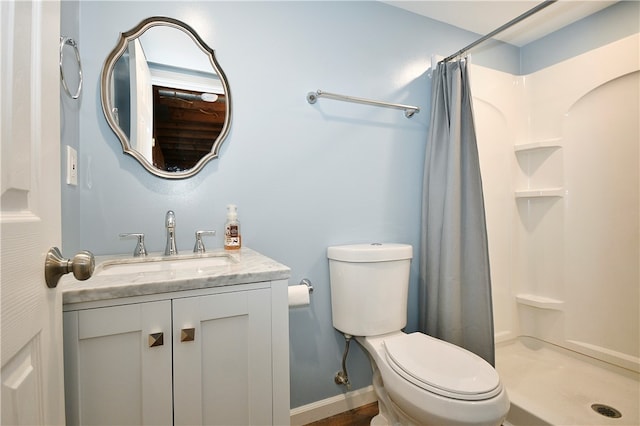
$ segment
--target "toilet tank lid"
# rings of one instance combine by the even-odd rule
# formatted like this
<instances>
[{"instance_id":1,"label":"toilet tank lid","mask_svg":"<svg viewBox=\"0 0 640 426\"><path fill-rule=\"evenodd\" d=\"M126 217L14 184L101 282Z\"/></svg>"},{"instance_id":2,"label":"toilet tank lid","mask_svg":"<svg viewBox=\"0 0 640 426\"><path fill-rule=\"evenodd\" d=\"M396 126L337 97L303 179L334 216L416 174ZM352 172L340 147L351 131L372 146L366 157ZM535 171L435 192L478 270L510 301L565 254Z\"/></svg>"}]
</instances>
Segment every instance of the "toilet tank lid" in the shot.
<instances>
[{"instance_id":1,"label":"toilet tank lid","mask_svg":"<svg viewBox=\"0 0 640 426\"><path fill-rule=\"evenodd\" d=\"M372 262L391 261L408 259L412 259L412 246L408 244L386 243L369 243L365 244L359 244L335 246L328 247L327 254L329 259L348 262Z\"/></svg>"}]
</instances>

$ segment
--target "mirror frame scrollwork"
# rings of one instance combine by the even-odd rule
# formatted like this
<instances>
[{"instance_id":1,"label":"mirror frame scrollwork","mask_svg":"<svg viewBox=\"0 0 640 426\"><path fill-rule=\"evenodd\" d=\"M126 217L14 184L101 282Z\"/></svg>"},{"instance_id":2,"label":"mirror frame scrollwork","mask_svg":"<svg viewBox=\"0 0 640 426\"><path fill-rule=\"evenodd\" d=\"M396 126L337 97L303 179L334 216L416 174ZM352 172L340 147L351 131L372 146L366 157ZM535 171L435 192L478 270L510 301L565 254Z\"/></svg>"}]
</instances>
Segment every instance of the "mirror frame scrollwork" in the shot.
<instances>
[{"instance_id":1,"label":"mirror frame scrollwork","mask_svg":"<svg viewBox=\"0 0 640 426\"><path fill-rule=\"evenodd\" d=\"M168 179L180 179L192 177L196 174L211 160L218 157L218 153L230 130L232 113L231 100L231 94L227 79L222 69L216 60L214 50L210 48L192 28L183 22L173 18L156 16L145 19L131 30L121 33L118 42L105 61L101 76L101 103L104 115L109 125L120 141L124 153L133 157L148 171L156 176ZM226 96L226 108L224 124L218 136L213 143L211 151L200 159L192 168L184 171L174 172L164 170L157 168L146 158L132 147L128 137L118 124L113 113L114 106L110 94L113 87L113 74L116 63L127 49L129 43L142 35L149 29L156 26L166 26L178 29L186 33L209 58L214 71L218 76Z\"/></svg>"}]
</instances>

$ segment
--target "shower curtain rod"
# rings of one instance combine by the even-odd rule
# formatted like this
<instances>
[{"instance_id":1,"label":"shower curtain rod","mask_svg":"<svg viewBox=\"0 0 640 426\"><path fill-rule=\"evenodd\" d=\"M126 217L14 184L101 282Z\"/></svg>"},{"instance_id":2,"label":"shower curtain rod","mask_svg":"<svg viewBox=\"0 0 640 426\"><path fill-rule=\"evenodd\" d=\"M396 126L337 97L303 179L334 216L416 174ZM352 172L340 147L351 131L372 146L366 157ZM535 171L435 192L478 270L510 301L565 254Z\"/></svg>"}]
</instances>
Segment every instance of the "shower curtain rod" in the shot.
<instances>
[{"instance_id":1,"label":"shower curtain rod","mask_svg":"<svg viewBox=\"0 0 640 426\"><path fill-rule=\"evenodd\" d=\"M556 2L558 0L545 0L545 1L515 18L498 28L470 44L453 54L440 61L439 63L445 63L459 56L479 44L489 39L514 25Z\"/></svg>"}]
</instances>

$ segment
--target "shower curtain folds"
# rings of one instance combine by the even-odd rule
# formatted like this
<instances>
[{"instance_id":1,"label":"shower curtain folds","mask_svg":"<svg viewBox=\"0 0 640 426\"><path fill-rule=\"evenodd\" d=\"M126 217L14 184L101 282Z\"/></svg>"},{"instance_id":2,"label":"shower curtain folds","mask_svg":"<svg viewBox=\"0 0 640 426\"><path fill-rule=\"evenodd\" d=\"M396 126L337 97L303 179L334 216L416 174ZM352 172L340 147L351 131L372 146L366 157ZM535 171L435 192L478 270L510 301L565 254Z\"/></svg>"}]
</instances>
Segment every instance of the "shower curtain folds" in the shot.
<instances>
[{"instance_id":1,"label":"shower curtain folds","mask_svg":"<svg viewBox=\"0 0 640 426\"><path fill-rule=\"evenodd\" d=\"M467 63L463 61L439 63L433 75L430 125L426 152L423 188L421 244L419 264L419 323L421 331L470 350L495 365L494 337L490 272L484 204Z\"/></svg>"}]
</instances>

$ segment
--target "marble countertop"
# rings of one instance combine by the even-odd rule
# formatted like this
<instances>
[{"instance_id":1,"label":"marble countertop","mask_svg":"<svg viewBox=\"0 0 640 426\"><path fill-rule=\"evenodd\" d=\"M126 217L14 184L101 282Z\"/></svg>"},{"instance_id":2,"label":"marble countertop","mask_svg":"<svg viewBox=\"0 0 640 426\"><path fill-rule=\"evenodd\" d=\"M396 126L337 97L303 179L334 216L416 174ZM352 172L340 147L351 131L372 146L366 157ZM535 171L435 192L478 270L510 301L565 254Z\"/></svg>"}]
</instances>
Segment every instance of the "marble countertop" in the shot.
<instances>
[{"instance_id":1,"label":"marble countertop","mask_svg":"<svg viewBox=\"0 0 640 426\"><path fill-rule=\"evenodd\" d=\"M222 249L212 250L202 255L187 254L176 256L174 262L198 260L198 267L171 268L163 255L151 253L146 259L145 266L150 260L164 267L146 271L125 270L127 266L142 265L141 259L128 256L96 256L96 268L92 277L85 281L78 281L70 273L61 278L59 287L62 291L64 304L68 304L179 291L288 279L290 275L291 269L247 247L236 251L226 251ZM122 273L115 272L118 265L125 265Z\"/></svg>"}]
</instances>

